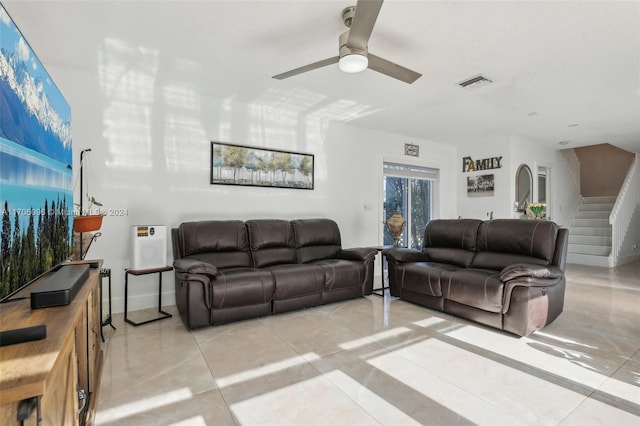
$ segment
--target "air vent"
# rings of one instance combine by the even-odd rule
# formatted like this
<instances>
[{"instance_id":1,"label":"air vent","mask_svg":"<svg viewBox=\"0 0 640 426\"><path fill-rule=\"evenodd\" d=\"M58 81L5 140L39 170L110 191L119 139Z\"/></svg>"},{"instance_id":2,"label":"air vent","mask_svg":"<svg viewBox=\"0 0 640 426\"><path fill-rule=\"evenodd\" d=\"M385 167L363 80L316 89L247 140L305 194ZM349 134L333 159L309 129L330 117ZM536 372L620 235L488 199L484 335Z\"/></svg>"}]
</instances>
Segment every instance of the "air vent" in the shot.
<instances>
[{"instance_id":1,"label":"air vent","mask_svg":"<svg viewBox=\"0 0 640 426\"><path fill-rule=\"evenodd\" d=\"M458 85L464 88L477 88L485 86L494 82L483 75L478 75L458 83Z\"/></svg>"}]
</instances>

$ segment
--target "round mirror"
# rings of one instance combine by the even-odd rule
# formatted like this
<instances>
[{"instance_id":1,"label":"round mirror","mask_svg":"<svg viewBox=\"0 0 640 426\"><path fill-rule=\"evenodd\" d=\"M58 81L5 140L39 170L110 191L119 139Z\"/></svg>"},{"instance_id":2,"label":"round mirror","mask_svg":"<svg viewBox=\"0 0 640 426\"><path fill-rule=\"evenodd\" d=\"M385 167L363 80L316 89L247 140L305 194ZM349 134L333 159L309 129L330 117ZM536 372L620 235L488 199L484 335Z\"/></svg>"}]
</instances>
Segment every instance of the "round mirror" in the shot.
<instances>
[{"instance_id":1,"label":"round mirror","mask_svg":"<svg viewBox=\"0 0 640 426\"><path fill-rule=\"evenodd\" d=\"M525 164L521 164L517 170L516 175L516 183L515 206L516 212L524 212L528 204L532 202L532 191L533 183L531 169Z\"/></svg>"}]
</instances>

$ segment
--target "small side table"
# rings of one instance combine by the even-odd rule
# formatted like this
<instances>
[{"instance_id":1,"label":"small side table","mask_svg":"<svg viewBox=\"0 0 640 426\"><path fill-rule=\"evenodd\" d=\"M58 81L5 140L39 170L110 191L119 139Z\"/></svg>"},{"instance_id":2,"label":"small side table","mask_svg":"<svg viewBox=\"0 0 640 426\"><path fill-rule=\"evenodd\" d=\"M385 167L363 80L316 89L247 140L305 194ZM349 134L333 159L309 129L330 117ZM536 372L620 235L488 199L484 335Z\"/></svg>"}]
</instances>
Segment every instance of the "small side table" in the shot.
<instances>
[{"instance_id":1,"label":"small side table","mask_svg":"<svg viewBox=\"0 0 640 426\"><path fill-rule=\"evenodd\" d=\"M124 318L126 322L132 325L137 326L145 324L163 319L172 317L172 314L169 313L162 310L162 273L173 270L173 266L162 267L142 270L130 269L125 269L125 298L124 302L125 306ZM128 319L128 275L140 276L154 273L158 273L159 280L158 281L159 286L158 307L158 311L161 315L155 318L140 322L136 322L132 320Z\"/></svg>"},{"instance_id":2,"label":"small side table","mask_svg":"<svg viewBox=\"0 0 640 426\"><path fill-rule=\"evenodd\" d=\"M102 342L105 342L103 331L103 327L109 325L116 331L116 327L112 324L112 320L111 285L111 269L107 268L102 268L100 271L100 313L101 329L100 331ZM108 289L109 293L108 300L108 315L104 321L102 320L103 316L102 308L103 292L103 278L108 278Z\"/></svg>"},{"instance_id":3,"label":"small side table","mask_svg":"<svg viewBox=\"0 0 640 426\"><path fill-rule=\"evenodd\" d=\"M380 246L371 247L376 249L381 255L381 275L382 287L380 288L373 289L373 294L380 296L384 296L385 290L389 289L388 274L388 266L386 270L384 266L387 264L386 257L383 253L383 251L394 247L394 245L384 245ZM385 271L387 272L385 275Z\"/></svg>"}]
</instances>

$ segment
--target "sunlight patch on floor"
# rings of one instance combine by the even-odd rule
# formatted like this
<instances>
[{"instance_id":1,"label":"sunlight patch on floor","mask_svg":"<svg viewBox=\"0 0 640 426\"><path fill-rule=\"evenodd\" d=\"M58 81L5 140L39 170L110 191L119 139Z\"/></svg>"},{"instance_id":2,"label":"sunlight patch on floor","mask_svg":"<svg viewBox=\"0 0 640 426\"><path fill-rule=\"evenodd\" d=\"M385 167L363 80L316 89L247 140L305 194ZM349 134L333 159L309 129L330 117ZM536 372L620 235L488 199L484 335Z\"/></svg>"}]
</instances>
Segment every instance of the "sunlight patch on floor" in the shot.
<instances>
[{"instance_id":1,"label":"sunlight patch on floor","mask_svg":"<svg viewBox=\"0 0 640 426\"><path fill-rule=\"evenodd\" d=\"M179 422L173 423L170 425L175 426L207 426L207 424L205 420L202 416L196 416L189 418Z\"/></svg>"},{"instance_id":2,"label":"sunlight patch on floor","mask_svg":"<svg viewBox=\"0 0 640 426\"><path fill-rule=\"evenodd\" d=\"M314 353L306 353L306 354L285 359L280 361L267 364L263 366L216 379L217 384L219 388L225 388L236 384L253 380L272 374L283 371L296 366L306 364L309 362L320 359L318 355Z\"/></svg>"},{"instance_id":3,"label":"sunlight patch on floor","mask_svg":"<svg viewBox=\"0 0 640 426\"><path fill-rule=\"evenodd\" d=\"M395 327L395 328L370 335L364 338L361 338L339 344L340 348L347 350L351 350L372 344L372 340L378 340L385 339L402 335L411 332L410 328L402 327Z\"/></svg>"},{"instance_id":4,"label":"sunlight patch on floor","mask_svg":"<svg viewBox=\"0 0 640 426\"><path fill-rule=\"evenodd\" d=\"M522 424L516 418L504 412L498 411L496 407L478 398L467 391L405 359L399 353L392 353L369 359L368 363L404 385L409 387L448 411L457 413L460 424ZM434 412L434 422L437 423L435 416Z\"/></svg>"},{"instance_id":5,"label":"sunlight patch on floor","mask_svg":"<svg viewBox=\"0 0 640 426\"><path fill-rule=\"evenodd\" d=\"M348 395L354 399L357 403L370 413L372 413L376 419L406 425L419 425L420 423L414 420L400 409L388 402L385 398L370 390L366 387L366 383L361 383L343 372L338 370L334 370L327 374L325 376Z\"/></svg>"},{"instance_id":6,"label":"sunlight patch on floor","mask_svg":"<svg viewBox=\"0 0 640 426\"><path fill-rule=\"evenodd\" d=\"M445 320L441 318L433 317L429 318L413 322L413 324L419 326L419 327L428 328L434 325L439 324L445 322Z\"/></svg>"},{"instance_id":7,"label":"sunlight patch on floor","mask_svg":"<svg viewBox=\"0 0 640 426\"><path fill-rule=\"evenodd\" d=\"M562 337L551 334L539 330L535 332L535 336L540 336L551 339L556 340L563 343L581 346L594 349L598 349L598 347L597 346L589 345L575 341L575 340L563 338Z\"/></svg>"},{"instance_id":8,"label":"sunlight patch on floor","mask_svg":"<svg viewBox=\"0 0 640 426\"><path fill-rule=\"evenodd\" d=\"M600 390L601 391L620 399L628 401L636 405L640 406L640 389L637 387L640 386L640 372L632 372L631 374L635 376L637 385L630 384L614 378L609 378L603 385Z\"/></svg>"},{"instance_id":9,"label":"sunlight patch on floor","mask_svg":"<svg viewBox=\"0 0 640 426\"><path fill-rule=\"evenodd\" d=\"M253 389L252 396L242 396L240 400L229 404L230 409L240 425L268 424L287 425L347 425L351 424L364 426L371 425L379 425L372 416L350 398L342 392L336 392L336 388L326 377L320 376L305 378L288 375L281 378L280 383L263 384L258 385L259 391ZM235 398L230 396L227 401ZM277 417L272 416L277 412Z\"/></svg>"},{"instance_id":10,"label":"sunlight patch on floor","mask_svg":"<svg viewBox=\"0 0 640 426\"><path fill-rule=\"evenodd\" d=\"M575 346L570 340L566 343L560 342L556 345L545 342L536 341L531 338L517 338L472 326L465 326L447 333L447 336L476 347L533 367L547 373L596 389L608 378L608 374L599 372L603 360L594 359L591 354L582 352L579 344Z\"/></svg>"},{"instance_id":11,"label":"sunlight patch on floor","mask_svg":"<svg viewBox=\"0 0 640 426\"><path fill-rule=\"evenodd\" d=\"M160 407L188 400L194 395L188 387L145 398L128 403L116 406L108 409L100 410L100 418L102 423L112 422L120 420L145 412L153 410Z\"/></svg>"}]
</instances>

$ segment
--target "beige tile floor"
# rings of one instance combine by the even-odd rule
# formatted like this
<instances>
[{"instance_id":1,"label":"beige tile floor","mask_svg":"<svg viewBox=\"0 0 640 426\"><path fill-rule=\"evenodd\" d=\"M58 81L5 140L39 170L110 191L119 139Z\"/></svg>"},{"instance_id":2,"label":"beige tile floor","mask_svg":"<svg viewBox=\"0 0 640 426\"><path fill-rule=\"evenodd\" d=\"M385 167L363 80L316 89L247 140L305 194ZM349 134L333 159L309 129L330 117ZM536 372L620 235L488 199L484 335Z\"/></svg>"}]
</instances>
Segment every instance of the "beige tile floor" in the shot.
<instances>
[{"instance_id":1,"label":"beige tile floor","mask_svg":"<svg viewBox=\"0 0 640 426\"><path fill-rule=\"evenodd\" d=\"M108 338L96 419L98 425L438 425L640 425L640 261L613 269L568 265L565 310L553 324L523 339L399 300L374 296L300 311L188 332L177 316L135 328L124 323L120 314L113 319L118 330L104 329ZM154 312L136 312L143 317ZM175 306L166 309L176 314Z\"/></svg>"}]
</instances>

